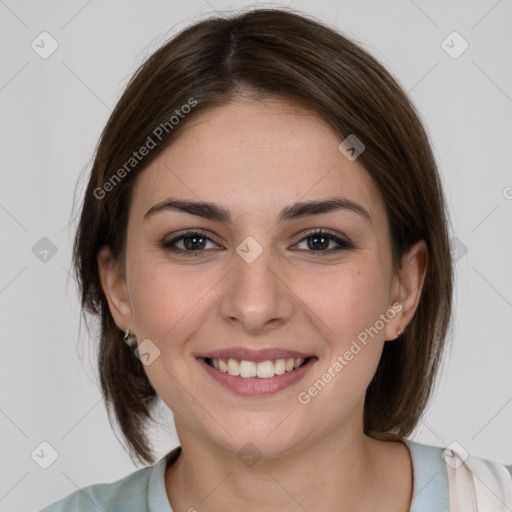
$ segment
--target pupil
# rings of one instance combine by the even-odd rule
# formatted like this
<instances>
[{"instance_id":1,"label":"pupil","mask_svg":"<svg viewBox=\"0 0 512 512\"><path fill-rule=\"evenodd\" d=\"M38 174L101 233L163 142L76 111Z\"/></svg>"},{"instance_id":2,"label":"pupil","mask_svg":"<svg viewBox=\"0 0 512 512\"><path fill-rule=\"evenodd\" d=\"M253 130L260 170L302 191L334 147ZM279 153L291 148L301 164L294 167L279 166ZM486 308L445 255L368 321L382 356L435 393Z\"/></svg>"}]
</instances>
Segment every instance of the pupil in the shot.
<instances>
[{"instance_id":1,"label":"pupil","mask_svg":"<svg viewBox=\"0 0 512 512\"><path fill-rule=\"evenodd\" d=\"M309 244L309 248L315 250L319 250L317 249L321 248L325 249L328 245L329 240L326 237L322 236L316 235L309 238L314 241L313 242L312 244ZM319 241L317 240L321 240L325 243L321 244L320 248L317 243Z\"/></svg>"},{"instance_id":2,"label":"pupil","mask_svg":"<svg viewBox=\"0 0 512 512\"><path fill-rule=\"evenodd\" d=\"M184 239L184 244L187 249L197 250L198 248L196 245L198 240L204 241L203 237L199 236L192 236Z\"/></svg>"}]
</instances>

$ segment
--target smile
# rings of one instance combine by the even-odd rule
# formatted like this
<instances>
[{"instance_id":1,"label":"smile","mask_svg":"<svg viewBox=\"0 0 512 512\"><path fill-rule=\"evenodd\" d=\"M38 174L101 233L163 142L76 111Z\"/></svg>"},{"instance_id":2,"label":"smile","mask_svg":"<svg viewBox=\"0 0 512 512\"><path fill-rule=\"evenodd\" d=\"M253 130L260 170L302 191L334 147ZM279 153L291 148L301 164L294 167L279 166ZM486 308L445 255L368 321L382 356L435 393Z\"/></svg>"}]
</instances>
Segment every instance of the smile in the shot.
<instances>
[{"instance_id":1,"label":"smile","mask_svg":"<svg viewBox=\"0 0 512 512\"><path fill-rule=\"evenodd\" d=\"M221 372L227 373L232 376L239 376L243 378L252 378L256 377L262 379L272 378L278 375L282 375L287 372L291 372L298 369L304 365L307 360L306 358L294 358L270 360L260 361L238 360L231 358L227 359L217 358L206 358L205 361L212 367Z\"/></svg>"},{"instance_id":2,"label":"smile","mask_svg":"<svg viewBox=\"0 0 512 512\"><path fill-rule=\"evenodd\" d=\"M246 397L259 397L276 393L290 387L299 382L309 370L319 359L315 356L287 350L273 349L258 350L258 351L243 349L226 349L206 354L197 354L196 360L206 373L216 384L238 395Z\"/></svg>"}]
</instances>

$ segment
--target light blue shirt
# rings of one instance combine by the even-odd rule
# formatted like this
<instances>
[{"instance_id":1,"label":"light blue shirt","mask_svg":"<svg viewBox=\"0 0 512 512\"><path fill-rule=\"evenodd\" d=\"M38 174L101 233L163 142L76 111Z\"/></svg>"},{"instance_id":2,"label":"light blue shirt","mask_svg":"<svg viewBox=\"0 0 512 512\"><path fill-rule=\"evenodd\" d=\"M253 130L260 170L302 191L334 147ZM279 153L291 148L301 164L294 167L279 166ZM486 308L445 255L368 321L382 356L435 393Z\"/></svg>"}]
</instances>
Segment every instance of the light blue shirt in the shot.
<instances>
[{"instance_id":1,"label":"light blue shirt","mask_svg":"<svg viewBox=\"0 0 512 512\"><path fill-rule=\"evenodd\" d=\"M119 512L173 512L167 497L164 479L166 466L176 460L181 451L181 447L177 447L159 460L155 465L140 469L121 479L112 483L91 485L75 492L45 508L41 512ZM449 512L448 482L445 462L441 455L444 448L431 446L403 439L409 448L412 460L414 484L413 489L413 497L410 512ZM506 466L512 478L512 466Z\"/></svg>"}]
</instances>

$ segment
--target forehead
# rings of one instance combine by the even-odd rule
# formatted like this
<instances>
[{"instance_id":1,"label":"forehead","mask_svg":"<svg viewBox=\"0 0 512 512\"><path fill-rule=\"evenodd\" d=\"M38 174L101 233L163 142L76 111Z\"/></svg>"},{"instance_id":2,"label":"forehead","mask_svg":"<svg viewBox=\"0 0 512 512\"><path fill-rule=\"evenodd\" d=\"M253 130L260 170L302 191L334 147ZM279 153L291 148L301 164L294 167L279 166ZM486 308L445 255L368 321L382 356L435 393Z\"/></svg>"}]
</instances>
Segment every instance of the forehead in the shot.
<instances>
[{"instance_id":1,"label":"forehead","mask_svg":"<svg viewBox=\"0 0 512 512\"><path fill-rule=\"evenodd\" d=\"M384 207L380 194L369 174L360 162L348 160L337 148L343 139L326 123L313 113L281 99L257 101L249 99L238 99L229 104L212 108L194 115L181 130L169 146L142 172L137 181L133 209L141 215L156 203L170 196L218 203L233 211L234 215L251 212L260 217L276 213L284 205L300 200L304 201L322 199L331 196L342 196L361 203L376 221L382 216Z\"/></svg>"}]
</instances>

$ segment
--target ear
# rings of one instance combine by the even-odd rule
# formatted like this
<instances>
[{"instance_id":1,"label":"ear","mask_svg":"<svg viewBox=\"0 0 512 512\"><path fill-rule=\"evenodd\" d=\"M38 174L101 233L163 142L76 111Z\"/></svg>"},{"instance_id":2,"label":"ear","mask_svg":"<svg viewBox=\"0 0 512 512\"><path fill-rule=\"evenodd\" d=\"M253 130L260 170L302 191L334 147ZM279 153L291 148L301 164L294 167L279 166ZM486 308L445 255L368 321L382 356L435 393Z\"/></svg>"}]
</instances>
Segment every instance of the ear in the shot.
<instances>
[{"instance_id":1,"label":"ear","mask_svg":"<svg viewBox=\"0 0 512 512\"><path fill-rule=\"evenodd\" d=\"M131 307L128 296L125 275L123 268L113 257L109 246L104 246L99 251L97 257L98 268L101 285L107 299L110 311L117 326L124 331L128 328L132 328L132 318Z\"/></svg>"},{"instance_id":2,"label":"ear","mask_svg":"<svg viewBox=\"0 0 512 512\"><path fill-rule=\"evenodd\" d=\"M398 337L397 330L403 331L412 319L419 303L424 283L428 262L428 250L424 240L420 240L403 256L400 269L393 279L392 288L392 292L390 298L390 304L400 303L403 306L390 322L386 325L386 340L393 340ZM396 306L393 310L397 311Z\"/></svg>"}]
</instances>

